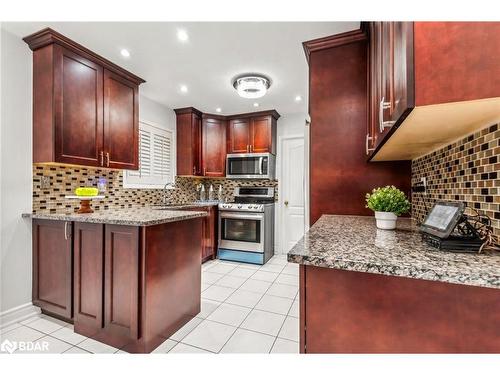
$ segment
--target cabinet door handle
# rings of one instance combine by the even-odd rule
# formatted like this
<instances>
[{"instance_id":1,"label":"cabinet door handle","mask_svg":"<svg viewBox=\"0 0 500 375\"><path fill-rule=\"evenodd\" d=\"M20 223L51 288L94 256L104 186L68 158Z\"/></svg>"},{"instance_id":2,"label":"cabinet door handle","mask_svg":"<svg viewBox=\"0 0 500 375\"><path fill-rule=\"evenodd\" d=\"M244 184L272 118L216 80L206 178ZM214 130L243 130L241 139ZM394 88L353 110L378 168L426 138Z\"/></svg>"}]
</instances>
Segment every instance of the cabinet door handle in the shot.
<instances>
[{"instance_id":1,"label":"cabinet door handle","mask_svg":"<svg viewBox=\"0 0 500 375\"><path fill-rule=\"evenodd\" d=\"M366 136L366 141L365 145L366 155L369 155L370 152L374 150L374 148L369 148L369 142L373 140L373 137L369 135L369 132Z\"/></svg>"},{"instance_id":2,"label":"cabinet door handle","mask_svg":"<svg viewBox=\"0 0 500 375\"><path fill-rule=\"evenodd\" d=\"M193 166L193 175L196 175L196 166Z\"/></svg>"},{"instance_id":3,"label":"cabinet door handle","mask_svg":"<svg viewBox=\"0 0 500 375\"><path fill-rule=\"evenodd\" d=\"M206 176L206 167L204 167L203 170L203 175Z\"/></svg>"},{"instance_id":4,"label":"cabinet door handle","mask_svg":"<svg viewBox=\"0 0 500 375\"><path fill-rule=\"evenodd\" d=\"M100 165L103 166L104 166L104 153L101 149L100 154Z\"/></svg>"},{"instance_id":5,"label":"cabinet door handle","mask_svg":"<svg viewBox=\"0 0 500 375\"><path fill-rule=\"evenodd\" d=\"M106 166L109 167L110 161L110 153L108 152L106 152Z\"/></svg>"},{"instance_id":6,"label":"cabinet door handle","mask_svg":"<svg viewBox=\"0 0 500 375\"><path fill-rule=\"evenodd\" d=\"M68 224L69 224L66 220L64 227L64 236L65 240L68 240L70 236L70 234L68 234Z\"/></svg>"},{"instance_id":7,"label":"cabinet door handle","mask_svg":"<svg viewBox=\"0 0 500 375\"><path fill-rule=\"evenodd\" d=\"M383 120L384 112L385 109L390 109L391 107L391 103L389 102L384 102L385 98L383 96L379 105L379 128L381 133L383 132L385 128L392 127L390 126L394 125L395 121L385 121Z\"/></svg>"}]
</instances>

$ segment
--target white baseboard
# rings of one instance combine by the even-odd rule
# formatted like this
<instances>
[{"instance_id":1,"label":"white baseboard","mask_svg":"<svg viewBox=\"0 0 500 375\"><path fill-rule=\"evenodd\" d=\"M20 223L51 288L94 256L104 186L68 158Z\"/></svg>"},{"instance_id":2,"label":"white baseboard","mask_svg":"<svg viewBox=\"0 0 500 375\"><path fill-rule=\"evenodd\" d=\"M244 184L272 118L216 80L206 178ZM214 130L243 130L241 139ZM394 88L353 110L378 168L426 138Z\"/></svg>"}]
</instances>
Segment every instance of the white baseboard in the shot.
<instances>
[{"instance_id":1,"label":"white baseboard","mask_svg":"<svg viewBox=\"0 0 500 375\"><path fill-rule=\"evenodd\" d=\"M41 309L35 306L30 302L25 304L24 304L5 311L0 313L0 329L4 328L15 323L22 321L34 316L41 314Z\"/></svg>"}]
</instances>

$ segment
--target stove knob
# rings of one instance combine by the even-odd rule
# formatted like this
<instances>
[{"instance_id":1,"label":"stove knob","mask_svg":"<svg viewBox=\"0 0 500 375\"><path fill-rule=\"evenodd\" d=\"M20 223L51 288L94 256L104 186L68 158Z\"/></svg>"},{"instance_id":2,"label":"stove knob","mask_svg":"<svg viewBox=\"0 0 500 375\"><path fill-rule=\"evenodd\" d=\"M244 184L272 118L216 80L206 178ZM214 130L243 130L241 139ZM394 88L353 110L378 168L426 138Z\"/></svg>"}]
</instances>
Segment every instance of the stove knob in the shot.
<instances>
[{"instance_id":1,"label":"stove knob","mask_svg":"<svg viewBox=\"0 0 500 375\"><path fill-rule=\"evenodd\" d=\"M242 208L242 205L240 205L236 206L240 209Z\"/></svg>"}]
</instances>

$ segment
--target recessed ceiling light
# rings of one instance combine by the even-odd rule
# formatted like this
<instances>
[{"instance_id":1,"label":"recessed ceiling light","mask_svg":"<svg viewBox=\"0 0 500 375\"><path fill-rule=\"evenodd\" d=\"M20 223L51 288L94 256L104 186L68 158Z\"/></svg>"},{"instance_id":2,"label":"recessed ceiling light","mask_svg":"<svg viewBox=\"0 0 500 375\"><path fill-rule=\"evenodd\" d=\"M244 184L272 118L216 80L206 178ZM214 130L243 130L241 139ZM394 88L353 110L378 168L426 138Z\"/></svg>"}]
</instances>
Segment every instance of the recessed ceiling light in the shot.
<instances>
[{"instance_id":1,"label":"recessed ceiling light","mask_svg":"<svg viewBox=\"0 0 500 375\"><path fill-rule=\"evenodd\" d=\"M121 49L120 53L121 53L122 56L126 58L130 57L130 52L126 49Z\"/></svg>"},{"instance_id":2,"label":"recessed ceiling light","mask_svg":"<svg viewBox=\"0 0 500 375\"><path fill-rule=\"evenodd\" d=\"M254 108L255 107L259 107L259 103L258 102L254 102L256 103L253 103Z\"/></svg>"},{"instance_id":3,"label":"recessed ceiling light","mask_svg":"<svg viewBox=\"0 0 500 375\"><path fill-rule=\"evenodd\" d=\"M187 93L188 91L188 89L186 85L181 85L180 87L180 91L183 93Z\"/></svg>"},{"instance_id":4,"label":"recessed ceiling light","mask_svg":"<svg viewBox=\"0 0 500 375\"><path fill-rule=\"evenodd\" d=\"M217 109L216 107L216 112L220 113L221 112L221 108L219 106Z\"/></svg>"},{"instance_id":5,"label":"recessed ceiling light","mask_svg":"<svg viewBox=\"0 0 500 375\"><path fill-rule=\"evenodd\" d=\"M295 98L296 103L297 102L300 102L302 99L303 98L299 95L298 94Z\"/></svg>"},{"instance_id":6,"label":"recessed ceiling light","mask_svg":"<svg viewBox=\"0 0 500 375\"><path fill-rule=\"evenodd\" d=\"M270 79L262 75L254 74L246 74L235 78L233 82L233 86L237 91L239 95L244 98L259 98L265 95L271 84Z\"/></svg>"},{"instance_id":7,"label":"recessed ceiling light","mask_svg":"<svg viewBox=\"0 0 500 375\"><path fill-rule=\"evenodd\" d=\"M182 29L178 29L177 32L177 39L178 37L179 41L184 42L188 41L189 37L186 31Z\"/></svg>"}]
</instances>

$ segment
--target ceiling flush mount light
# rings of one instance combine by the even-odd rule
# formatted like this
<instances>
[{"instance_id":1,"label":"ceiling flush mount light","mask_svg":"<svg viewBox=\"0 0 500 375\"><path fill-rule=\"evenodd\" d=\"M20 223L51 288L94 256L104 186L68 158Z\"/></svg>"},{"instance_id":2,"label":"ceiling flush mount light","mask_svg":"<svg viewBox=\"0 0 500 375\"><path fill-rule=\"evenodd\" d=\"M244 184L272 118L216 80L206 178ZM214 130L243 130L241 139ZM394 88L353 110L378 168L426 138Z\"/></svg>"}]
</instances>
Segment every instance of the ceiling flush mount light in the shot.
<instances>
[{"instance_id":1,"label":"ceiling flush mount light","mask_svg":"<svg viewBox=\"0 0 500 375\"><path fill-rule=\"evenodd\" d=\"M177 37L179 41L183 42L187 42L189 38L189 37L186 31L182 29L178 29L177 32Z\"/></svg>"},{"instance_id":2,"label":"ceiling flush mount light","mask_svg":"<svg viewBox=\"0 0 500 375\"><path fill-rule=\"evenodd\" d=\"M121 49L120 53L121 53L122 56L126 58L130 57L130 52L126 49Z\"/></svg>"},{"instance_id":3,"label":"ceiling flush mount light","mask_svg":"<svg viewBox=\"0 0 500 375\"><path fill-rule=\"evenodd\" d=\"M216 112L220 113L221 112L221 108L219 106L217 109L216 107Z\"/></svg>"},{"instance_id":4,"label":"ceiling flush mount light","mask_svg":"<svg viewBox=\"0 0 500 375\"><path fill-rule=\"evenodd\" d=\"M295 101L298 102L302 101L302 97L299 95L298 94L295 98Z\"/></svg>"},{"instance_id":5,"label":"ceiling flush mount light","mask_svg":"<svg viewBox=\"0 0 500 375\"><path fill-rule=\"evenodd\" d=\"M186 85L181 85L180 87L180 91L183 93L187 93L188 91L188 89Z\"/></svg>"},{"instance_id":6,"label":"ceiling flush mount light","mask_svg":"<svg viewBox=\"0 0 500 375\"><path fill-rule=\"evenodd\" d=\"M237 91L239 95L244 98L259 98L265 95L271 84L270 79L262 75L252 74L245 74L247 75L242 75L234 79L233 86Z\"/></svg>"},{"instance_id":7,"label":"ceiling flush mount light","mask_svg":"<svg viewBox=\"0 0 500 375\"><path fill-rule=\"evenodd\" d=\"M259 103L258 102L254 102L256 103L253 103L254 108L255 107L259 107Z\"/></svg>"}]
</instances>

